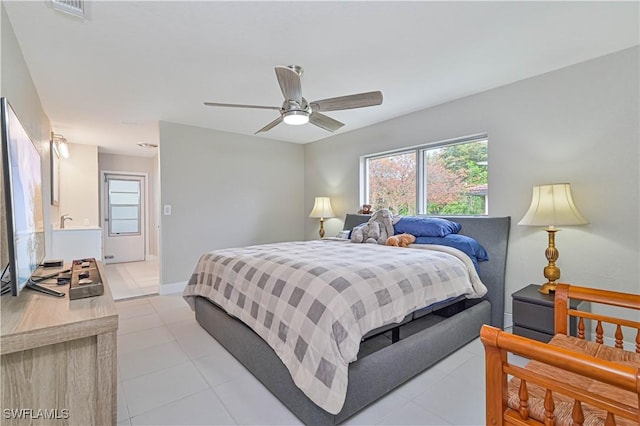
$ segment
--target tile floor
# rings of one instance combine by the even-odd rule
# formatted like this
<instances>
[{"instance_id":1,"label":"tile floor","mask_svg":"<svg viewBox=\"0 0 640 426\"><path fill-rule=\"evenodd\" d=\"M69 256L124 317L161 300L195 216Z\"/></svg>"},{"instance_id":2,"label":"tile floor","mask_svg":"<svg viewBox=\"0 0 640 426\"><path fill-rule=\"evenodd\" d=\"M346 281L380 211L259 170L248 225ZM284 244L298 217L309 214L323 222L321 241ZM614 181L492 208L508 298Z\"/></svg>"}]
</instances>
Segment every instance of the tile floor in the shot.
<instances>
[{"instance_id":1,"label":"tile floor","mask_svg":"<svg viewBox=\"0 0 640 426\"><path fill-rule=\"evenodd\" d=\"M105 265L105 270L111 291L115 300L130 298L153 294L157 294L159 289L159 264L157 260L149 260L147 261L133 262L109 264Z\"/></svg>"},{"instance_id":2,"label":"tile floor","mask_svg":"<svg viewBox=\"0 0 640 426\"><path fill-rule=\"evenodd\" d=\"M191 311L180 295L148 297L117 302L120 319L118 334L118 406L117 419L119 425L291 425L302 423L286 408L232 356L197 324ZM476 339L436 365L346 421L346 425L484 425L484 357L482 344ZM522 359L512 361L520 365Z\"/></svg>"}]
</instances>

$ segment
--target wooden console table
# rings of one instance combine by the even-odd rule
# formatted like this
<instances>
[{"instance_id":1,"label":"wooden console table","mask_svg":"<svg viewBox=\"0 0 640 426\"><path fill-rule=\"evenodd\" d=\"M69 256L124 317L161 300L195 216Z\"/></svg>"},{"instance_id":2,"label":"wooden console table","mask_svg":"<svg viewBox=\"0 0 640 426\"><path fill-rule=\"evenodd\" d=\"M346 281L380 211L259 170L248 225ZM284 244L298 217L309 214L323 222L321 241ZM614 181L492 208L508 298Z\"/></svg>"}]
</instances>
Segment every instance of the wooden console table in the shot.
<instances>
[{"instance_id":1,"label":"wooden console table","mask_svg":"<svg viewBox=\"0 0 640 426\"><path fill-rule=\"evenodd\" d=\"M67 296L59 298L24 289L18 297L3 296L1 302L1 328L0 341L2 406L0 412L0 422L4 425L14 424L51 425L115 425L117 417L117 340L118 314L107 282L102 264L97 263L104 285L104 295L70 301ZM59 289L67 294L68 285Z\"/></svg>"}]
</instances>

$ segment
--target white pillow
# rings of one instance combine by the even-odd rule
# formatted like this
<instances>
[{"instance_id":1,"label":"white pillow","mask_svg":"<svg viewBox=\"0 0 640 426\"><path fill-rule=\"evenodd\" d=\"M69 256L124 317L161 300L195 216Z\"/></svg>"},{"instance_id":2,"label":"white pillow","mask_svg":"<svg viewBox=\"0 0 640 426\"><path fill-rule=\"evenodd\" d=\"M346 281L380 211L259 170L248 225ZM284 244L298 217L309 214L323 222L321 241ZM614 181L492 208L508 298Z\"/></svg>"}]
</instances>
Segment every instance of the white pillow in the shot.
<instances>
[{"instance_id":1,"label":"white pillow","mask_svg":"<svg viewBox=\"0 0 640 426\"><path fill-rule=\"evenodd\" d=\"M336 236L336 238L347 239L349 238L350 231L348 230L340 230Z\"/></svg>"}]
</instances>

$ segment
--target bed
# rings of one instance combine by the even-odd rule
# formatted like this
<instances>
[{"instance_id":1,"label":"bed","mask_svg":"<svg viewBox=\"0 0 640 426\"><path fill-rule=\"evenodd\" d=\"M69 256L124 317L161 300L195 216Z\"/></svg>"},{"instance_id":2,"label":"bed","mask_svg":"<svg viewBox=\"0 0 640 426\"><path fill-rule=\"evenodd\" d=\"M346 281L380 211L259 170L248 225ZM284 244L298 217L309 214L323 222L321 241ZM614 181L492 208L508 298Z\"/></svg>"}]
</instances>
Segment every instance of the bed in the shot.
<instances>
[{"instance_id":1,"label":"bed","mask_svg":"<svg viewBox=\"0 0 640 426\"><path fill-rule=\"evenodd\" d=\"M219 307L220 299L211 300L194 291L195 285L188 285L184 296L195 310L197 321L297 416L305 424L338 424L368 405L477 337L483 323L502 327L504 311L504 279L510 218L458 217L451 219L462 225L461 233L474 238L485 247L489 255L489 261L478 263L478 274L488 291L480 298L470 299L451 297L429 308L430 314L417 316L412 313L366 335L356 348L357 359L347 365L344 400L336 402L325 395L309 394L308 387L304 393L299 385L307 380L323 380L328 364L332 373L333 363L326 364L321 358L315 378L291 369L290 359L283 361L276 353L283 355L271 340L278 341L278 330L271 335L260 337L255 324L251 324L253 330L236 317L246 319L254 314L247 301L247 312L230 310L232 316ZM348 215L345 221L345 230L370 219L368 215ZM209 281L209 286L215 286L218 281L213 275L206 279L202 272L194 274L190 283ZM378 250L396 250L393 254L412 255L423 250L381 247ZM294 348L293 355L306 354L309 346L305 340ZM335 251L352 243L323 241L312 244L335 244ZM230 290L221 285L219 297L231 296ZM332 352L350 351L353 346L341 346ZM234 303L245 305L243 294L240 298L233 296ZM298 271L291 271L291 282L295 281ZM287 295L288 300L301 300L292 294ZM332 335L341 335L341 330L333 328ZM246 267L242 261L237 270ZM351 336L340 339L348 342ZM253 274L250 268L243 270ZM309 355L298 361L306 361ZM223 262L233 262L232 258Z\"/></svg>"},{"instance_id":2,"label":"bed","mask_svg":"<svg viewBox=\"0 0 640 426\"><path fill-rule=\"evenodd\" d=\"M505 332L490 326L482 326L481 335L486 355L486 423L493 425L550 425L640 425L640 322L568 308L570 299L589 301L591 305L602 304L616 307L615 316L622 316L625 309L640 311L640 296L624 293L559 284L555 296L555 335L549 343L543 343ZM523 368L508 362L508 353L514 353L530 360ZM568 335L567 323L570 316L578 318L577 337ZM595 326L595 341L587 340L587 325L590 320ZM607 345L603 324L612 324L611 346ZM624 348L625 333L629 342L635 340L635 348Z\"/></svg>"}]
</instances>

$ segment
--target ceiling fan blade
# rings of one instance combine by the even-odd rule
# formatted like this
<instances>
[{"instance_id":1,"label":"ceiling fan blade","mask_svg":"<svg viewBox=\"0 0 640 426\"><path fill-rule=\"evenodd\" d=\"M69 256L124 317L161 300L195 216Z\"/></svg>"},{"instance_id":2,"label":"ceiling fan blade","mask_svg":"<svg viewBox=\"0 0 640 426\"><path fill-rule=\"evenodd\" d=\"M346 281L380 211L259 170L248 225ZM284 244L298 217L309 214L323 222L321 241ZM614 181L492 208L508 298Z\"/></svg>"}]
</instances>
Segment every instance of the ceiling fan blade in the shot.
<instances>
[{"instance_id":1,"label":"ceiling fan blade","mask_svg":"<svg viewBox=\"0 0 640 426\"><path fill-rule=\"evenodd\" d=\"M292 100L300 104L302 103L302 92L300 75L294 70L285 66L276 66L275 70L278 81L285 100Z\"/></svg>"},{"instance_id":2,"label":"ceiling fan blade","mask_svg":"<svg viewBox=\"0 0 640 426\"><path fill-rule=\"evenodd\" d=\"M261 109L280 110L280 107L268 106L249 105L237 104L220 103L208 102L204 102L204 105L208 106L223 107L247 108Z\"/></svg>"},{"instance_id":3,"label":"ceiling fan blade","mask_svg":"<svg viewBox=\"0 0 640 426\"><path fill-rule=\"evenodd\" d=\"M261 132L265 132L273 128L279 124L283 121L283 119L282 115L276 119L265 126L259 130L254 133L257 134Z\"/></svg>"},{"instance_id":4,"label":"ceiling fan blade","mask_svg":"<svg viewBox=\"0 0 640 426\"><path fill-rule=\"evenodd\" d=\"M381 91L372 91L374 92L369 92L332 98L316 101L309 103L313 111L327 111L353 109L378 105L382 104L383 98Z\"/></svg>"},{"instance_id":5,"label":"ceiling fan blade","mask_svg":"<svg viewBox=\"0 0 640 426\"><path fill-rule=\"evenodd\" d=\"M309 122L328 131L332 132L341 128L344 124L332 118L320 113L313 111L309 118Z\"/></svg>"}]
</instances>

